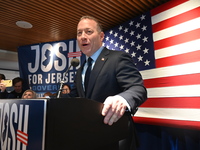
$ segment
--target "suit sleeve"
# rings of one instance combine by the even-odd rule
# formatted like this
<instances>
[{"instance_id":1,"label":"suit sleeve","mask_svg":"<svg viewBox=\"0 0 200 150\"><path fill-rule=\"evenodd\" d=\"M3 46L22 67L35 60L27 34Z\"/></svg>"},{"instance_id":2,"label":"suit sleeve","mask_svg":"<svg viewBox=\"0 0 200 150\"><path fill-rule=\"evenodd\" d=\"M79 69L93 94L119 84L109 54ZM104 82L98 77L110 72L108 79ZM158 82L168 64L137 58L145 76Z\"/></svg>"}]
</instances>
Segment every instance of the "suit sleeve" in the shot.
<instances>
[{"instance_id":1,"label":"suit sleeve","mask_svg":"<svg viewBox=\"0 0 200 150\"><path fill-rule=\"evenodd\" d=\"M119 95L121 96L127 101L131 108L133 115L137 109L137 107L141 105L147 98L147 92L145 87L144 86L142 77L140 73L136 67L133 61L133 60L129 54L124 53L123 52L122 57L118 57L118 59L116 69L117 76L116 77L121 88L122 88L122 92L117 95Z\"/></svg>"}]
</instances>

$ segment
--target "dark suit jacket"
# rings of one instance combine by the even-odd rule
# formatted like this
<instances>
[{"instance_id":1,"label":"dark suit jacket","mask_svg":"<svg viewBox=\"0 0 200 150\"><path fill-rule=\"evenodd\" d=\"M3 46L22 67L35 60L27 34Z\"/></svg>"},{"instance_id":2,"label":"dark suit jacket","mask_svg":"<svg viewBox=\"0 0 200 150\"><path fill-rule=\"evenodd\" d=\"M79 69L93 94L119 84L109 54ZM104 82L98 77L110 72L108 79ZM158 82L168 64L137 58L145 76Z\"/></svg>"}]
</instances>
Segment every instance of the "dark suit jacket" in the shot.
<instances>
[{"instance_id":1,"label":"dark suit jacket","mask_svg":"<svg viewBox=\"0 0 200 150\"><path fill-rule=\"evenodd\" d=\"M129 104L131 107L133 113L134 113L136 108L144 102L147 98L147 94L146 89L143 85L143 81L141 76L134 63L130 55L126 53L119 51L115 51L109 50L105 47L103 50L96 61L95 65L91 73L88 87L89 87L87 96L86 94L85 96L84 90L82 84L82 80L81 75L84 64L78 69L75 80L75 85L71 93L74 97L84 97L101 102L103 103L108 96L113 96L118 94L119 95L126 99Z\"/></svg>"},{"instance_id":2,"label":"dark suit jacket","mask_svg":"<svg viewBox=\"0 0 200 150\"><path fill-rule=\"evenodd\" d=\"M71 91L70 95L74 97L83 97L97 101L103 103L108 96L119 95L126 99L130 106L132 114L134 114L138 106L142 104L147 98L147 94L146 89L143 85L143 81L141 75L137 69L130 55L124 52L120 51L114 51L104 48L101 53L97 59L92 71L91 72L88 87L88 92L86 96L82 84L82 79L81 75L84 64L78 69L75 79L75 83L74 87ZM131 126L130 125L131 133L125 142L121 142L122 149L130 149L129 145L133 145L131 148L133 150L133 147L135 147L135 139L134 128L133 124L134 123L130 122ZM115 150L119 148L114 148L115 145L110 145ZM130 115L130 120L132 121L132 117ZM107 149L111 150L110 148Z\"/></svg>"}]
</instances>

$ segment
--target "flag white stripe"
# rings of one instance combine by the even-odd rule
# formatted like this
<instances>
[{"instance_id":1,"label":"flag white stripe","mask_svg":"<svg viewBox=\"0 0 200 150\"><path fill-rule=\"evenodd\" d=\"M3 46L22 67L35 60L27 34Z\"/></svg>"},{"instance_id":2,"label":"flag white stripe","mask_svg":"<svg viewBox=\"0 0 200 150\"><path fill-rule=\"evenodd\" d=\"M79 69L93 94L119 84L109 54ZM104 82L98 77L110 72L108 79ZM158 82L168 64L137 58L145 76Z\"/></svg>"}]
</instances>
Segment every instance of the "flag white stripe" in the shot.
<instances>
[{"instance_id":1,"label":"flag white stripe","mask_svg":"<svg viewBox=\"0 0 200 150\"><path fill-rule=\"evenodd\" d=\"M164 48L154 51L155 53L155 59L166 58L164 57L174 56L180 54L189 53L187 52L192 52L200 50L200 39L199 39L197 40L196 40L188 42L181 44L177 44L179 45L172 46L165 48Z\"/></svg>"},{"instance_id":2,"label":"flag white stripe","mask_svg":"<svg viewBox=\"0 0 200 150\"><path fill-rule=\"evenodd\" d=\"M196 121L200 121L200 109L189 109L173 108L151 108L139 107L139 108L135 115L133 116L140 117L154 118L167 119L179 120Z\"/></svg>"},{"instance_id":3,"label":"flag white stripe","mask_svg":"<svg viewBox=\"0 0 200 150\"><path fill-rule=\"evenodd\" d=\"M27 140L24 139L18 136L17 137L17 138L27 144Z\"/></svg>"},{"instance_id":4,"label":"flag white stripe","mask_svg":"<svg viewBox=\"0 0 200 150\"><path fill-rule=\"evenodd\" d=\"M194 66L200 66L200 61L196 62L190 63L178 65L166 67L158 68L148 70L140 71L141 74L144 80L146 79L150 79L157 78L166 77L182 75L198 73L200 73L200 69Z\"/></svg>"},{"instance_id":5,"label":"flag white stripe","mask_svg":"<svg viewBox=\"0 0 200 150\"><path fill-rule=\"evenodd\" d=\"M166 87L152 88L147 88L148 96L148 98L152 98L169 97L200 97L200 85L196 84L198 85L193 85L177 86Z\"/></svg>"},{"instance_id":6,"label":"flag white stripe","mask_svg":"<svg viewBox=\"0 0 200 150\"><path fill-rule=\"evenodd\" d=\"M170 27L157 32L153 33L153 38L155 42L160 40L174 36L190 31L200 28L200 17L199 17L183 23Z\"/></svg>"},{"instance_id":7,"label":"flag white stripe","mask_svg":"<svg viewBox=\"0 0 200 150\"><path fill-rule=\"evenodd\" d=\"M154 16L152 16L152 23L153 25L164 20L171 18L186 12L191 10L200 6L200 1L198 0L191 0L189 1L184 3L172 8L162 12Z\"/></svg>"}]
</instances>

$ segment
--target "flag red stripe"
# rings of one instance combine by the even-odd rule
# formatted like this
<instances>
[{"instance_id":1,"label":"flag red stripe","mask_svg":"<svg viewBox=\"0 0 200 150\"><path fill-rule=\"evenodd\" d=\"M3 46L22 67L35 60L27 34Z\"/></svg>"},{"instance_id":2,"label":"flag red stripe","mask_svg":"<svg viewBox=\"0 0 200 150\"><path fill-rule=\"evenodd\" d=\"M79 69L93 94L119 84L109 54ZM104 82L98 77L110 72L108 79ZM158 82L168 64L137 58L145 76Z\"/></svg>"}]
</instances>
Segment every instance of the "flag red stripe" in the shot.
<instances>
[{"instance_id":1,"label":"flag red stripe","mask_svg":"<svg viewBox=\"0 0 200 150\"><path fill-rule=\"evenodd\" d=\"M78 57L82 55L75 54L73 55L68 55L68 57Z\"/></svg>"},{"instance_id":2,"label":"flag red stripe","mask_svg":"<svg viewBox=\"0 0 200 150\"><path fill-rule=\"evenodd\" d=\"M82 55L83 54L79 51L80 52L72 52L68 53L68 57L78 57Z\"/></svg>"},{"instance_id":3,"label":"flag red stripe","mask_svg":"<svg viewBox=\"0 0 200 150\"><path fill-rule=\"evenodd\" d=\"M156 59L156 66L157 68L169 66L183 64L188 63L195 62L200 60L200 50L196 51L183 54L172 56L159 59Z\"/></svg>"},{"instance_id":4,"label":"flag red stripe","mask_svg":"<svg viewBox=\"0 0 200 150\"><path fill-rule=\"evenodd\" d=\"M151 11L151 15L153 16L160 13L161 12L165 11L169 9L177 6L188 1L189 0L180 0L182 1L178 0L173 0L171 1L170 1L166 3L163 5L161 5L155 8Z\"/></svg>"},{"instance_id":5,"label":"flag red stripe","mask_svg":"<svg viewBox=\"0 0 200 150\"><path fill-rule=\"evenodd\" d=\"M200 73L195 73L197 74L180 75L178 76L166 77L150 79L146 79L144 80L144 84L146 88L165 87L174 86L191 85L200 84Z\"/></svg>"},{"instance_id":6,"label":"flag red stripe","mask_svg":"<svg viewBox=\"0 0 200 150\"><path fill-rule=\"evenodd\" d=\"M140 107L145 107L162 108L190 108L199 109L200 107L200 97L168 97L166 98L147 98L149 99L145 101Z\"/></svg>"},{"instance_id":7,"label":"flag red stripe","mask_svg":"<svg viewBox=\"0 0 200 150\"><path fill-rule=\"evenodd\" d=\"M200 122L196 121L192 121L180 120L164 119L147 118L142 117L133 117L134 121L134 122L144 124L156 125L163 126L174 127L172 128L176 127L183 128L195 129L200 130Z\"/></svg>"},{"instance_id":8,"label":"flag red stripe","mask_svg":"<svg viewBox=\"0 0 200 150\"><path fill-rule=\"evenodd\" d=\"M164 29L167 28L174 26L178 24L183 23L185 22L196 18L199 17L200 11L200 7L199 7L197 8L196 8L187 12L181 14L174 17L170 18L158 23L154 24L152 27L153 32L156 32Z\"/></svg>"},{"instance_id":9,"label":"flag red stripe","mask_svg":"<svg viewBox=\"0 0 200 150\"><path fill-rule=\"evenodd\" d=\"M154 48L155 50L168 47L170 46L174 46L175 45L180 44L194 40L199 39L200 31L200 29L195 29L197 30L194 30L181 34L167 38L157 41L154 42Z\"/></svg>"},{"instance_id":10,"label":"flag red stripe","mask_svg":"<svg viewBox=\"0 0 200 150\"><path fill-rule=\"evenodd\" d=\"M20 139L18 137L17 140L18 140L22 143L27 146L28 144Z\"/></svg>"},{"instance_id":11,"label":"flag red stripe","mask_svg":"<svg viewBox=\"0 0 200 150\"><path fill-rule=\"evenodd\" d=\"M27 134L26 133L19 130L16 131L19 132L24 135L27 136L29 135Z\"/></svg>"}]
</instances>

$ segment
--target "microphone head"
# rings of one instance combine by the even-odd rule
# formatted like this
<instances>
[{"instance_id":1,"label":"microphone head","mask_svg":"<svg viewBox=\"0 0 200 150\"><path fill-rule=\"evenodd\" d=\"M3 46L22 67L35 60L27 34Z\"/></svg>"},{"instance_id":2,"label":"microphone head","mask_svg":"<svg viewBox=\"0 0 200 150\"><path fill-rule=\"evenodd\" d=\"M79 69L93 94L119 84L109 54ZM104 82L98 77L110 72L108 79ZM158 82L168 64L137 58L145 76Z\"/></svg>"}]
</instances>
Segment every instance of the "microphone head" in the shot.
<instances>
[{"instance_id":1,"label":"microphone head","mask_svg":"<svg viewBox=\"0 0 200 150\"><path fill-rule=\"evenodd\" d=\"M78 66L80 61L78 60L80 59L74 58L71 60L71 66L76 67Z\"/></svg>"}]
</instances>

